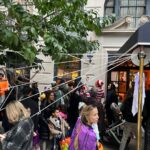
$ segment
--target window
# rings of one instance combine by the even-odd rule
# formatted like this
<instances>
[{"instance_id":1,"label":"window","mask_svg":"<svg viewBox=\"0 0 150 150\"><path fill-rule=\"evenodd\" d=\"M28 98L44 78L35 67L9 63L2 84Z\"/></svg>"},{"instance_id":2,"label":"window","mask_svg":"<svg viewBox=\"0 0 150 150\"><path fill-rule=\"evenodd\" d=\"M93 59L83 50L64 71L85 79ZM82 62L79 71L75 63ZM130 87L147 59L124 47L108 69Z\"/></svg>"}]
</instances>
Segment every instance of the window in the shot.
<instances>
[{"instance_id":1,"label":"window","mask_svg":"<svg viewBox=\"0 0 150 150\"><path fill-rule=\"evenodd\" d=\"M112 71L111 74L111 82L113 82L115 84L116 88L116 93L118 94L120 101L123 101L125 98L127 90L127 72L125 71Z\"/></svg>"},{"instance_id":2,"label":"window","mask_svg":"<svg viewBox=\"0 0 150 150\"><path fill-rule=\"evenodd\" d=\"M56 63L54 67L54 76L55 76L54 80L57 80L59 82L58 80L63 78L64 79L68 81L69 80L71 80L79 77L80 76L80 72L81 64L80 60L76 59L77 58L73 58L69 61L65 61L62 63L58 63L58 64Z\"/></svg>"},{"instance_id":3,"label":"window","mask_svg":"<svg viewBox=\"0 0 150 150\"><path fill-rule=\"evenodd\" d=\"M146 6L146 0L106 0L105 3L105 15L107 16L113 14L111 13L115 13L115 14L118 19L121 18L122 18L129 15L130 17L131 15L134 19L134 23L133 21L134 28L137 25L139 25L138 21L141 16L146 14L146 9L150 9L147 7Z\"/></svg>"},{"instance_id":4,"label":"window","mask_svg":"<svg viewBox=\"0 0 150 150\"><path fill-rule=\"evenodd\" d=\"M123 17L127 16L128 15L133 17L134 19L134 25L135 25L137 24L140 17L144 14L145 14L145 0L120 0L120 18Z\"/></svg>"},{"instance_id":5,"label":"window","mask_svg":"<svg viewBox=\"0 0 150 150\"><path fill-rule=\"evenodd\" d=\"M113 12L114 14L114 0L108 0L106 7L105 6L106 15L108 15L108 16L112 14Z\"/></svg>"}]
</instances>

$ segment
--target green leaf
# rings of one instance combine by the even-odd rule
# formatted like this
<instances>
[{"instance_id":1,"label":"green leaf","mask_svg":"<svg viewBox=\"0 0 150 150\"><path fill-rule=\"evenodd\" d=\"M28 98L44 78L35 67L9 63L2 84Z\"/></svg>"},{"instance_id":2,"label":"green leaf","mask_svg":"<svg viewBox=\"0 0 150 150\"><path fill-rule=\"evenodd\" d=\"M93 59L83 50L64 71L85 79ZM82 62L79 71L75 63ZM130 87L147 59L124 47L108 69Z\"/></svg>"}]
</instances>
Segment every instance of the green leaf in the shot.
<instances>
[{"instance_id":1,"label":"green leaf","mask_svg":"<svg viewBox=\"0 0 150 150\"><path fill-rule=\"evenodd\" d=\"M4 0L5 5L8 10L8 14L6 13L4 14L0 13L0 24L1 22L0 31L0 41L1 49L5 49L8 48L18 52L22 54L26 60L27 60L31 63L35 61L36 54L41 51L46 55L50 55L55 60L59 60L66 59L62 53L85 53L90 50L90 51L94 50L98 48L98 41L87 41L88 31L95 32L98 34L100 34L103 27L105 27L110 24L114 21L114 17L100 18L98 17L97 12L93 11L86 11L82 8L87 4L87 0L29 0L36 8L37 13L33 14L26 9L25 9L28 3L26 0L24 6L21 5L9 0ZM33 44L38 42L38 37L41 37L42 41L44 44L42 48L35 48ZM11 24L7 24L12 20Z\"/></svg>"}]
</instances>

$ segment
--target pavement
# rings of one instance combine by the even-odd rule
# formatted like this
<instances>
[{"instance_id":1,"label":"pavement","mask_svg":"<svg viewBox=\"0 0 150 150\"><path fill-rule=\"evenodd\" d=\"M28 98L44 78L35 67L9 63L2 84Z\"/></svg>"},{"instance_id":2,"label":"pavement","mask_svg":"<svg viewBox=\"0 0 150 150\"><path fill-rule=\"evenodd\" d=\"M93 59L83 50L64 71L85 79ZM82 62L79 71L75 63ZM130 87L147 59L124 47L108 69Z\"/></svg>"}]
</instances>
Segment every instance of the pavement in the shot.
<instances>
[{"instance_id":1,"label":"pavement","mask_svg":"<svg viewBox=\"0 0 150 150\"><path fill-rule=\"evenodd\" d=\"M104 144L103 142L104 150L119 150L119 145L115 143L109 142L105 142ZM126 150L136 150L136 143L137 139L135 138L136 139L131 139L131 140ZM144 145L142 141L142 150L143 150L143 145Z\"/></svg>"}]
</instances>

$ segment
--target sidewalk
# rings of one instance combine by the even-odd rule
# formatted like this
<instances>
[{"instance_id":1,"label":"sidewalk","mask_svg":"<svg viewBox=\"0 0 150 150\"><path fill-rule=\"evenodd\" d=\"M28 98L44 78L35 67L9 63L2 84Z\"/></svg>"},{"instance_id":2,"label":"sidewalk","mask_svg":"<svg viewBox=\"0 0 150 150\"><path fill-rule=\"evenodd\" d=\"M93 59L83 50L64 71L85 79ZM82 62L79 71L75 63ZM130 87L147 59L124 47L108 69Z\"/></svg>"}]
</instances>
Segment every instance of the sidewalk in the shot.
<instances>
[{"instance_id":1,"label":"sidewalk","mask_svg":"<svg viewBox=\"0 0 150 150\"><path fill-rule=\"evenodd\" d=\"M104 145L104 150L118 150L119 149L119 145L112 143L104 143L103 147ZM127 150L135 150L136 148L136 143L137 139L132 139L129 144ZM142 141L142 143L142 148L144 145ZM141 149L143 150L143 148ZM143 139L143 141L144 141L144 140Z\"/></svg>"}]
</instances>

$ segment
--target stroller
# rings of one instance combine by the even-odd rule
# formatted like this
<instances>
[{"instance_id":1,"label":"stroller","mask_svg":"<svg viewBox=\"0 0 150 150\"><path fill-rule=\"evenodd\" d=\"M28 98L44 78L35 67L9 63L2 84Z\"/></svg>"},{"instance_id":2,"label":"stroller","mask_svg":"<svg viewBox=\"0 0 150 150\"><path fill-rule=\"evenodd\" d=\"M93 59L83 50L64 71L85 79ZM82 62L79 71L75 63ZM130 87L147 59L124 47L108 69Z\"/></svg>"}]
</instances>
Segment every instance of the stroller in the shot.
<instances>
[{"instance_id":1,"label":"stroller","mask_svg":"<svg viewBox=\"0 0 150 150\"><path fill-rule=\"evenodd\" d=\"M110 109L111 107L111 109L113 112L113 114L115 122L108 126L106 130L105 131L105 135L111 138L111 139L119 144L121 143L121 141L123 134L123 126L125 122L125 120L123 118L122 112L121 112L119 107L116 103L112 103Z\"/></svg>"}]
</instances>

